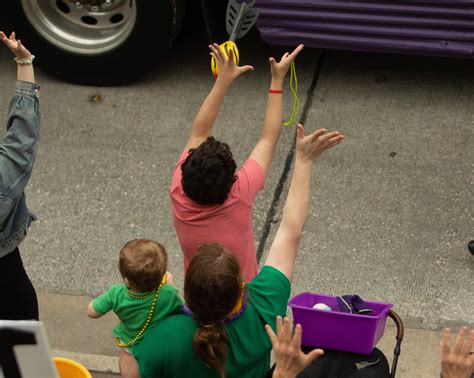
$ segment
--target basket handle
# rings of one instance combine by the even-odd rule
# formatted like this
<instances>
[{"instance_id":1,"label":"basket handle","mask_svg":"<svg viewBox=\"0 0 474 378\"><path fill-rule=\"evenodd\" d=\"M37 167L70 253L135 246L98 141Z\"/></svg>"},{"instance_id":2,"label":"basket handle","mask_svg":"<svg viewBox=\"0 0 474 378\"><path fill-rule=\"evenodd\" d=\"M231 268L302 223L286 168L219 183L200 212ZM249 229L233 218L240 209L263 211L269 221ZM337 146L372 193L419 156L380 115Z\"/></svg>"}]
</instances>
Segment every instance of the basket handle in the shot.
<instances>
[{"instance_id":1,"label":"basket handle","mask_svg":"<svg viewBox=\"0 0 474 378\"><path fill-rule=\"evenodd\" d=\"M391 309L388 315L395 323L397 328L396 342L396 346L394 350L394 356L391 368L390 376L391 378L395 378L395 376L398 360L400 354L401 348L400 348L404 335L404 326L402 321L400 317L392 310Z\"/></svg>"},{"instance_id":2,"label":"basket handle","mask_svg":"<svg viewBox=\"0 0 474 378\"><path fill-rule=\"evenodd\" d=\"M404 336L404 326L402 321L398 314L396 313L392 310L390 310L388 315L395 323L397 328L397 332L396 339L402 341Z\"/></svg>"}]
</instances>

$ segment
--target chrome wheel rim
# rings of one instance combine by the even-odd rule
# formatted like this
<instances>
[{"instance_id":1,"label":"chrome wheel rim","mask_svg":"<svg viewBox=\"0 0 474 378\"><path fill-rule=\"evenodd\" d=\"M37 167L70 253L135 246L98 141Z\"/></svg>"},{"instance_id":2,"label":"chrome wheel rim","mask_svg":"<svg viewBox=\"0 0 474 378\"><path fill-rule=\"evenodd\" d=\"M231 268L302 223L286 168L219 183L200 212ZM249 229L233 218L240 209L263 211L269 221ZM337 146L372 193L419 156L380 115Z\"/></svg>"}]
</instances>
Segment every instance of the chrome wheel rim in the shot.
<instances>
[{"instance_id":1,"label":"chrome wheel rim","mask_svg":"<svg viewBox=\"0 0 474 378\"><path fill-rule=\"evenodd\" d=\"M136 0L83 0L79 1L69 0L21 0L21 4L26 17L38 33L54 46L69 52L84 55L94 55L106 53L120 46L130 35L135 25L137 15Z\"/></svg>"}]
</instances>

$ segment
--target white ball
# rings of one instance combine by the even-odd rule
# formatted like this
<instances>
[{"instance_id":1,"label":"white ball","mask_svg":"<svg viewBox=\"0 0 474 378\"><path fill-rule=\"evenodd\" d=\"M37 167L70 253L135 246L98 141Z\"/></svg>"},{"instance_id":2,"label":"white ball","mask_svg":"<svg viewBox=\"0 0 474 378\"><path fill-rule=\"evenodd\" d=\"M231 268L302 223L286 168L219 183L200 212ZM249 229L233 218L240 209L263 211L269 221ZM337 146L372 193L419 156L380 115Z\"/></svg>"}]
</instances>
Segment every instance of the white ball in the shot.
<instances>
[{"instance_id":1,"label":"white ball","mask_svg":"<svg viewBox=\"0 0 474 378\"><path fill-rule=\"evenodd\" d=\"M331 307L330 307L323 303L318 303L314 305L313 308L316 309L327 311L332 311Z\"/></svg>"}]
</instances>

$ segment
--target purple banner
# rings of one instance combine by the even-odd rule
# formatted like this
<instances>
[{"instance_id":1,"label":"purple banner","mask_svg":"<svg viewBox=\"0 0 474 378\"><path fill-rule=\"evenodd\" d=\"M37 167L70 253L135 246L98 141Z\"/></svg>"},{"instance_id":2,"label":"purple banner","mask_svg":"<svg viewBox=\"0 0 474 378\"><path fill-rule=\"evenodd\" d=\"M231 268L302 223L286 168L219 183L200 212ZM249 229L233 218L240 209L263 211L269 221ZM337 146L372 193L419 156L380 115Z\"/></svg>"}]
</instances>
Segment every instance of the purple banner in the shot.
<instances>
[{"instance_id":1,"label":"purple banner","mask_svg":"<svg viewBox=\"0 0 474 378\"><path fill-rule=\"evenodd\" d=\"M297 0L257 0L255 7L261 11L257 24L264 41L272 44L293 46L301 42L310 47L361 51L365 51L474 58L474 0L457 0L411 1L407 0L389 1Z\"/></svg>"}]
</instances>

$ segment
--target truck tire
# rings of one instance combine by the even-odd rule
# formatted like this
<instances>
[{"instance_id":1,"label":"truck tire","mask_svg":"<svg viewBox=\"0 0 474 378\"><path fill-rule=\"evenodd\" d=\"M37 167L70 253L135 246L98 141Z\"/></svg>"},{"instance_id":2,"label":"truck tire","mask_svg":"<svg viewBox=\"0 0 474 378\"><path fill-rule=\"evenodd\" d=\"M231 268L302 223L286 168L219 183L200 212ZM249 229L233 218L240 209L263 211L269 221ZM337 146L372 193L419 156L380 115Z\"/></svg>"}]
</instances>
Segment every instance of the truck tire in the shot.
<instances>
[{"instance_id":1,"label":"truck tire","mask_svg":"<svg viewBox=\"0 0 474 378\"><path fill-rule=\"evenodd\" d=\"M135 79L141 74L157 64L173 41L179 31L184 15L185 0L15 0L6 2L7 12L19 37L36 57L35 64L47 72L69 82L90 85L114 85L123 84Z\"/></svg>"}]
</instances>

